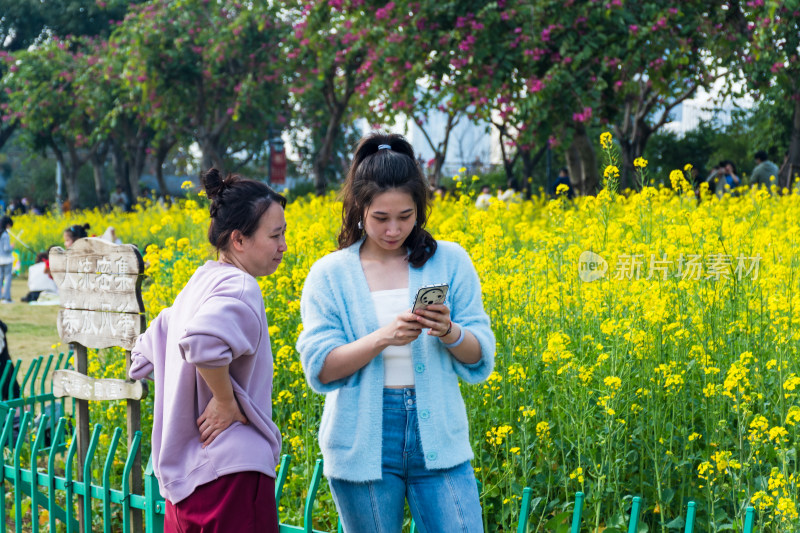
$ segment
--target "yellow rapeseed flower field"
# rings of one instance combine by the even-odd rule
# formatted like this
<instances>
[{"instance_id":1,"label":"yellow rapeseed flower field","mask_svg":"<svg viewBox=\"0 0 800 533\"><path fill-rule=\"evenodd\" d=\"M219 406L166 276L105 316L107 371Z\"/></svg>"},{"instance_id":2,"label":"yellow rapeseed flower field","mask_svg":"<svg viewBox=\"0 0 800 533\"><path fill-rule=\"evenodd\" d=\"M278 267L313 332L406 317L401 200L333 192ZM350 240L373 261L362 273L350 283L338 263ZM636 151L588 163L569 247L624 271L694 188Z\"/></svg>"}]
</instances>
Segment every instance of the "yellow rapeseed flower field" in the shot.
<instances>
[{"instance_id":1,"label":"yellow rapeseed flower field","mask_svg":"<svg viewBox=\"0 0 800 533\"><path fill-rule=\"evenodd\" d=\"M494 199L488 209L476 209L466 186L460 199L435 200L428 225L436 238L458 242L470 253L482 281L483 298L497 338L496 371L485 384L462 387L470 418L474 463L489 531L515 530L522 487L531 486L537 499L531 530L543 530L543 523L567 508L578 490L587 494L584 521L594 528L624 528L631 495L644 497L643 519L654 530L668 532L691 499L698 502L698 531L712 531L730 524L740 529L746 506L756 506L759 527L766 531L798 531L798 433L800 429L800 312L800 196L755 190L719 197L705 193L699 203L678 170L671 188L644 187L641 192L622 195L609 191L575 200L538 198L509 205ZM278 272L261 280L275 359L274 416L284 435L284 451L295 455L294 469L282 501L284 520L301 519L303 493L318 452L316 437L323 398L308 390L294 345L300 329L299 299L309 266L334 249L342 206L331 196L296 199L286 207L289 249ZM132 213L83 212L77 215L17 218L14 227L37 249L60 242L61 231L71 223L89 221L97 234L112 224L124 241L146 246L147 278L143 284L148 320L169 305L198 266L214 255L205 240L209 214L203 198L196 197L169 205L149 204ZM335 529L330 496L320 495L320 528ZM120 374L125 365L93 365L96 372ZM123 410L108 411L106 424L122 425ZM96 357L114 359L122 355L111 351Z\"/></svg>"}]
</instances>

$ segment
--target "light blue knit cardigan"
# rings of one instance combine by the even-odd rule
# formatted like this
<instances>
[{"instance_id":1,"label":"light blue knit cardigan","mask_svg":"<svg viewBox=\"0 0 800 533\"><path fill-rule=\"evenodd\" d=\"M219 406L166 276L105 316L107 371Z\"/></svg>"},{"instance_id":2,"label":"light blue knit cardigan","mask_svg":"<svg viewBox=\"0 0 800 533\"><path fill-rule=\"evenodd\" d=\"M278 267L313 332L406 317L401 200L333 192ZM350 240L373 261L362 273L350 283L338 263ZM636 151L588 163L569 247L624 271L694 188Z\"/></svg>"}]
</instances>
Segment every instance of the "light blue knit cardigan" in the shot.
<instances>
[{"instance_id":1,"label":"light blue knit cardigan","mask_svg":"<svg viewBox=\"0 0 800 533\"><path fill-rule=\"evenodd\" d=\"M306 279L301 300L302 331L297 346L309 385L315 391L326 394L319 439L324 459L324 472L327 477L355 481L367 481L381 479L382 409L384 377L383 358L379 355L353 375L324 385L318 377L327 356L334 348L354 341L378 329L375 310L359 256L362 241L324 257L313 265ZM471 366L457 361L437 338L427 335L426 331L411 343L420 434L426 465L430 469L450 468L473 458L470 445L466 412L459 386L458 376L470 383L480 382L489 376L494 367L495 339L482 304L480 282L468 254L457 244L439 240L436 253L420 268L409 267L409 309L419 286L447 282L450 286L445 303L451 310L452 320L473 334L480 343L483 358Z\"/></svg>"}]
</instances>

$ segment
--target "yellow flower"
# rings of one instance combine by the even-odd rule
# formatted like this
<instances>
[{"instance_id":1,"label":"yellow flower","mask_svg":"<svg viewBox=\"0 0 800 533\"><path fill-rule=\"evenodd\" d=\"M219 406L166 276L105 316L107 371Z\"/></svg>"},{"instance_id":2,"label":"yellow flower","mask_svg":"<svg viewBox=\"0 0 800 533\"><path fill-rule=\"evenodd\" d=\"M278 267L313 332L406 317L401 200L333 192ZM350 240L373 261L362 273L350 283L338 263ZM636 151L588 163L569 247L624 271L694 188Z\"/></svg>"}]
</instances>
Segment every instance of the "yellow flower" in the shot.
<instances>
[{"instance_id":1,"label":"yellow flower","mask_svg":"<svg viewBox=\"0 0 800 533\"><path fill-rule=\"evenodd\" d=\"M604 171L604 177L607 178L618 178L620 174L619 168L613 165L607 165Z\"/></svg>"},{"instance_id":2,"label":"yellow flower","mask_svg":"<svg viewBox=\"0 0 800 533\"><path fill-rule=\"evenodd\" d=\"M187 180L185 180L181 185L181 189L186 190L190 189L194 187L194 185L191 181Z\"/></svg>"},{"instance_id":3,"label":"yellow flower","mask_svg":"<svg viewBox=\"0 0 800 533\"><path fill-rule=\"evenodd\" d=\"M570 479L574 479L573 480L577 479L578 482L582 484L584 481L583 470L580 466L573 471L569 474Z\"/></svg>"},{"instance_id":4,"label":"yellow flower","mask_svg":"<svg viewBox=\"0 0 800 533\"><path fill-rule=\"evenodd\" d=\"M621 378L614 376L609 376L603 379L604 383L607 387L613 391L618 391L621 386Z\"/></svg>"},{"instance_id":5,"label":"yellow flower","mask_svg":"<svg viewBox=\"0 0 800 533\"><path fill-rule=\"evenodd\" d=\"M634 166L640 168L644 168L648 165L648 161L641 157L639 157L634 160Z\"/></svg>"},{"instance_id":6,"label":"yellow flower","mask_svg":"<svg viewBox=\"0 0 800 533\"><path fill-rule=\"evenodd\" d=\"M789 408L787 413L786 420L786 425L794 426L800 423L800 407L794 405Z\"/></svg>"},{"instance_id":7,"label":"yellow flower","mask_svg":"<svg viewBox=\"0 0 800 533\"><path fill-rule=\"evenodd\" d=\"M612 134L609 132L605 132L601 134L600 139L601 144L604 149L606 149L610 148L612 141Z\"/></svg>"},{"instance_id":8,"label":"yellow flower","mask_svg":"<svg viewBox=\"0 0 800 533\"><path fill-rule=\"evenodd\" d=\"M550 426L548 422L543 421L536 424L536 433L538 438L545 441L549 439L550 433Z\"/></svg>"},{"instance_id":9,"label":"yellow flower","mask_svg":"<svg viewBox=\"0 0 800 533\"><path fill-rule=\"evenodd\" d=\"M694 167L690 164L686 164L684 167L684 171L689 172Z\"/></svg>"},{"instance_id":10,"label":"yellow flower","mask_svg":"<svg viewBox=\"0 0 800 533\"><path fill-rule=\"evenodd\" d=\"M465 173L467 169L464 167L460 167L458 171L460 173L458 174Z\"/></svg>"}]
</instances>

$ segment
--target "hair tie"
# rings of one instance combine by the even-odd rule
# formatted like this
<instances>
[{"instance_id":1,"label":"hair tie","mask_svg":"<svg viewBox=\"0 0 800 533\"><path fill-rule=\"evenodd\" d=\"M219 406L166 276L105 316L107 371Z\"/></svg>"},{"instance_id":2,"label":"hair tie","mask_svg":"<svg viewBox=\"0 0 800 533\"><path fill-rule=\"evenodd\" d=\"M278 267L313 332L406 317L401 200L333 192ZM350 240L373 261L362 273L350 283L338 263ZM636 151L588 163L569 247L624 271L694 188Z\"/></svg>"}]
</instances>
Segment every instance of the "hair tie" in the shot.
<instances>
[{"instance_id":1,"label":"hair tie","mask_svg":"<svg viewBox=\"0 0 800 533\"><path fill-rule=\"evenodd\" d=\"M386 149L391 150L391 146L387 144L381 144L378 146L378 150L382 150Z\"/></svg>"}]
</instances>

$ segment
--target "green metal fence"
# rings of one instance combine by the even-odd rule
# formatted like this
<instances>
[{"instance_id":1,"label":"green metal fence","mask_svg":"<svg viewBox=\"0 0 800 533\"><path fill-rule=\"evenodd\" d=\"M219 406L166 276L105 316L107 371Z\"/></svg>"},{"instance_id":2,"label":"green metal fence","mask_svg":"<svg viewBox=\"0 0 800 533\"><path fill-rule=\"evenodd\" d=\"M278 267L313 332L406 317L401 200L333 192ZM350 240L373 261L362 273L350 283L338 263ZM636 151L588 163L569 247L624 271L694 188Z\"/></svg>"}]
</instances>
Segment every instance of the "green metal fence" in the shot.
<instances>
[{"instance_id":1,"label":"green metal fence","mask_svg":"<svg viewBox=\"0 0 800 533\"><path fill-rule=\"evenodd\" d=\"M520 519L518 524L517 533L525 533L529 531L529 519L531 511L531 504L533 492L531 488L524 488L521 506ZM577 492L572 511L572 517L569 527L569 533L579 533L581 529L581 520L585 495L581 492ZM627 530L628 533L638 533L640 529L640 515L642 500L639 496L632 498ZM696 510L696 502L690 501L687 506L687 514L684 520L683 533L694 533ZM742 533L752 533L754 524L755 511L753 507L747 507L745 518L742 529ZM569 516L569 511L550 519L556 523L552 529L566 531L566 520Z\"/></svg>"},{"instance_id":2,"label":"green metal fence","mask_svg":"<svg viewBox=\"0 0 800 533\"><path fill-rule=\"evenodd\" d=\"M163 533L165 503L160 494L150 458L145 469L143 494L134 493L129 488L134 460L143 436L137 431L128 450L118 488L112 488L111 478L114 471L114 461L122 432L121 427L113 430L100 475L93 480L93 465L103 431L101 424L95 425L92 432L86 461L81 472L82 480L77 480L77 439L72 437L72 423L66 415L64 398L58 399L53 396L49 373L54 361L53 370L66 367L70 358L62 355L36 358L28 368L20 386L22 397L0 402L0 444L0 499L3 503L0 519L6 525L10 506L14 511L14 532L30 531L37 533L46 526L40 523L41 510L47 511L46 524L47 531L56 532L57 525L68 533L79 532L78 511L84 514L84 532L121 530L126 533L132 531L131 510L143 512L146 533ZM322 478L322 459L316 461L305 499L303 525L280 524L280 533L323 533L312 528L314 506ZM585 494L578 492L571 510L549 517L549 529L573 533L580 532ZM532 488L524 488L516 533L530 532L530 518L534 505ZM280 505L292 457L283 454L275 486L276 504ZM627 533L637 533L640 529L641 498L634 497L631 503ZM18 360L13 372L8 364L0 377L0 387L10 391L22 363ZM696 504L689 501L683 528L684 533L694 533ZM743 533L752 533L754 522L754 509L748 506L742 528ZM10 485L14 496L11 504L6 498L6 480ZM120 512L122 516L121 525L111 517ZM30 507L25 504L25 498L30 498ZM93 528L95 519L102 524ZM411 532L417 530L412 521ZM343 532L339 523L338 532Z\"/></svg>"}]
</instances>

